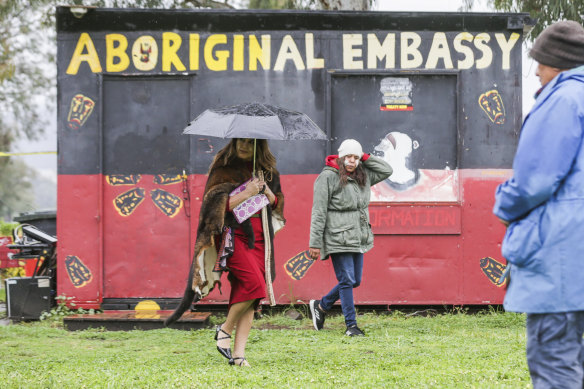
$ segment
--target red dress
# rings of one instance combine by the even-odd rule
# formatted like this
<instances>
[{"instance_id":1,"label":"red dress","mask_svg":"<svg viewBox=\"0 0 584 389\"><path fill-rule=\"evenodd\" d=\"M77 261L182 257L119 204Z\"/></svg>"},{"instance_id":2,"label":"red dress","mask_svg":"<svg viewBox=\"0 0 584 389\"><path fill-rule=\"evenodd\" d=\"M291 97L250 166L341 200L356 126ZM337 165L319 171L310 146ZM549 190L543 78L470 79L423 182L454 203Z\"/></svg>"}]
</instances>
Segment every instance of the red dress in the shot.
<instances>
[{"instance_id":1,"label":"red dress","mask_svg":"<svg viewBox=\"0 0 584 389\"><path fill-rule=\"evenodd\" d=\"M248 240L241 228L237 228L233 230L233 245L234 251L232 256L227 261L227 265L230 273L229 278L231 285L231 290L229 302L229 307L236 303L255 299L254 308L256 308L262 298L266 298L265 265L265 251L264 238L261 217L254 216L249 219L252 224L255 240L255 245L253 249L248 248Z\"/></svg>"}]
</instances>

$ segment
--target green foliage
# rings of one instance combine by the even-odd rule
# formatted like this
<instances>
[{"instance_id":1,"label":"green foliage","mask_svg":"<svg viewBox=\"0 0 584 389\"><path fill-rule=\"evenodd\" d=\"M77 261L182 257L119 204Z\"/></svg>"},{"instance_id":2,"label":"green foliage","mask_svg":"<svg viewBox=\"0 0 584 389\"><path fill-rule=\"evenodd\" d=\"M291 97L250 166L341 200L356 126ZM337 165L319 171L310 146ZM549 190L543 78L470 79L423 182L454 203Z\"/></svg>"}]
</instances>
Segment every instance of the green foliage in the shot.
<instances>
[{"instance_id":1,"label":"green foliage","mask_svg":"<svg viewBox=\"0 0 584 389\"><path fill-rule=\"evenodd\" d=\"M0 236L13 236L13 230L20 224L18 223L13 223L5 222L2 220L0 220Z\"/></svg>"},{"instance_id":2,"label":"green foliage","mask_svg":"<svg viewBox=\"0 0 584 389\"><path fill-rule=\"evenodd\" d=\"M316 332L308 318L292 323L280 315L268 316L254 322L246 350L252 368L232 367L216 352L212 329L185 331L166 329L146 331L110 332L99 329L69 332L46 321L0 327L0 382L9 383L16 387L42 387L51 388L96 387L185 388L189 387L286 388L394 388L432 387L443 388L530 388L530 383L525 358L525 316L510 313L490 312L479 314L440 314L434 317L413 317L397 312L388 315L374 314L359 315L358 322L368 336L360 338L350 338L343 335L344 325L342 316L328 317L323 331Z\"/></svg>"},{"instance_id":3,"label":"green foliage","mask_svg":"<svg viewBox=\"0 0 584 389\"><path fill-rule=\"evenodd\" d=\"M56 71L54 67L56 50L54 29L49 28L47 23L50 19L51 7L57 3L53 0L5 0L0 2L0 63L0 151L8 151L12 140L25 137L33 139L41 135L48 122L46 113L54 110Z\"/></svg>"},{"instance_id":4,"label":"green foliage","mask_svg":"<svg viewBox=\"0 0 584 389\"><path fill-rule=\"evenodd\" d=\"M250 0L248 7L250 9L296 9L297 7L295 0Z\"/></svg>"},{"instance_id":5,"label":"green foliage","mask_svg":"<svg viewBox=\"0 0 584 389\"><path fill-rule=\"evenodd\" d=\"M0 152L10 152L12 144L16 139L39 139L49 124L49 118L55 117L56 85L56 45L55 10L57 5L78 5L108 7L174 8L195 7L193 1L159 0L73 0L64 2L55 0L0 0ZM33 172L22 161L0 155L0 218L11 218L15 212L33 211L35 207L31 182L35 179Z\"/></svg>"},{"instance_id":6,"label":"green foliage","mask_svg":"<svg viewBox=\"0 0 584 389\"><path fill-rule=\"evenodd\" d=\"M564 20L573 20L583 24L584 8L584 0L490 0L495 9L507 12L528 12L532 18L538 19L536 24L528 37L529 40L534 41L537 36L547 27L557 21Z\"/></svg>"},{"instance_id":7,"label":"green foliage","mask_svg":"<svg viewBox=\"0 0 584 389\"><path fill-rule=\"evenodd\" d=\"M86 310L82 308L75 309L76 304L69 301L75 298L72 297L58 296L54 298L56 299L57 305L49 311L41 312L40 321L47 320L54 322L58 322L62 323L62 320L64 317L76 314L90 314L92 315L96 313L96 310L92 309Z\"/></svg>"}]
</instances>

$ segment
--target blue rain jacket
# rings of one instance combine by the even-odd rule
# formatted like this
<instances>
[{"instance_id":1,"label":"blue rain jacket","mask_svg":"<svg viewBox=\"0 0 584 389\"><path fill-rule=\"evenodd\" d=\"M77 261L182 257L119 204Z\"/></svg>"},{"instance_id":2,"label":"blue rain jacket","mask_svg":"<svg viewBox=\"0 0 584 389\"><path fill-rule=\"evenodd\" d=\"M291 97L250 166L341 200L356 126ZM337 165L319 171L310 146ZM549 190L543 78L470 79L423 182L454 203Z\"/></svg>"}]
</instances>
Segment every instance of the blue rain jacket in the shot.
<instances>
[{"instance_id":1,"label":"blue rain jacket","mask_svg":"<svg viewBox=\"0 0 584 389\"><path fill-rule=\"evenodd\" d=\"M510 221L502 245L502 254L511 265L510 280L503 305L507 311L534 313L551 313L584 310L584 148L582 144L584 135L584 66L568 71L562 72L546 85L537 98L534 106L524 122L513 166L513 177L497 188L494 214L503 220Z\"/></svg>"}]
</instances>

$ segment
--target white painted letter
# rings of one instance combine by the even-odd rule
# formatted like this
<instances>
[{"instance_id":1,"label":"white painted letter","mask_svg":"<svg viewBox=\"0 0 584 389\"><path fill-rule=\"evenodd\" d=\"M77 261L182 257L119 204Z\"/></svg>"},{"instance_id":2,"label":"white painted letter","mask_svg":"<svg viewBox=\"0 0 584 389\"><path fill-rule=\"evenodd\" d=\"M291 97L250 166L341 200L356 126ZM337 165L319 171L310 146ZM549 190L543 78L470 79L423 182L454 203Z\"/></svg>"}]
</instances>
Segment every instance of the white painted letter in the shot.
<instances>
[{"instance_id":1,"label":"white painted letter","mask_svg":"<svg viewBox=\"0 0 584 389\"><path fill-rule=\"evenodd\" d=\"M325 63L323 58L315 58L314 53L314 37L313 33L305 33L306 64L306 68L311 69L324 68Z\"/></svg>"},{"instance_id":2,"label":"white painted letter","mask_svg":"<svg viewBox=\"0 0 584 389\"><path fill-rule=\"evenodd\" d=\"M283 39L280 48L274 67L274 70L279 71L284 71L285 62L288 60L292 60L296 66L297 70L304 70L305 68L304 63L297 47L294 41L290 35L286 35Z\"/></svg>"},{"instance_id":3,"label":"white painted letter","mask_svg":"<svg viewBox=\"0 0 584 389\"><path fill-rule=\"evenodd\" d=\"M395 34L389 32L381 45L375 34L371 33L367 35L368 46L367 44L367 69L377 69L377 58L381 61L385 58L385 69L391 69L395 68Z\"/></svg>"},{"instance_id":4,"label":"white painted letter","mask_svg":"<svg viewBox=\"0 0 584 389\"><path fill-rule=\"evenodd\" d=\"M363 60L353 60L357 57L362 57L362 48L354 48L354 46L362 46L362 34L343 34L343 68L346 69L353 69L351 70L363 69Z\"/></svg>"},{"instance_id":5,"label":"white painted letter","mask_svg":"<svg viewBox=\"0 0 584 389\"><path fill-rule=\"evenodd\" d=\"M457 60L457 69L469 69L473 66L474 62L474 54L471 48L466 46L462 44L462 41L472 42L473 38L473 35L467 32L463 32L456 35L453 42L454 48L457 52L464 55L464 60Z\"/></svg>"},{"instance_id":6,"label":"white painted letter","mask_svg":"<svg viewBox=\"0 0 584 389\"><path fill-rule=\"evenodd\" d=\"M502 69L506 70L510 68L510 53L512 49L518 40L520 36L518 33L512 33L510 36L509 41L506 41L505 37L503 33L496 33L495 36L498 43L501 49L502 55Z\"/></svg>"},{"instance_id":7,"label":"white painted letter","mask_svg":"<svg viewBox=\"0 0 584 389\"><path fill-rule=\"evenodd\" d=\"M418 49L421 43L421 38L418 33L412 32L403 32L400 37L401 53L401 69L416 68L422 65L423 61L422 55ZM409 41L411 41L411 45L408 45ZM409 58L411 55L412 59Z\"/></svg>"},{"instance_id":8,"label":"white painted letter","mask_svg":"<svg viewBox=\"0 0 584 389\"><path fill-rule=\"evenodd\" d=\"M481 51L483 55L480 59L476 60L476 65L477 69L481 69L486 68L490 66L492 62L492 51L490 47L486 43L490 42L490 36L486 33L477 34L474 40L475 47Z\"/></svg>"},{"instance_id":9,"label":"white painted letter","mask_svg":"<svg viewBox=\"0 0 584 389\"><path fill-rule=\"evenodd\" d=\"M445 32L436 32L434 35L431 47L428 56L425 67L428 69L435 69L437 66L438 60L441 59L444 61L444 67L447 69L452 69L453 67L449 48Z\"/></svg>"}]
</instances>

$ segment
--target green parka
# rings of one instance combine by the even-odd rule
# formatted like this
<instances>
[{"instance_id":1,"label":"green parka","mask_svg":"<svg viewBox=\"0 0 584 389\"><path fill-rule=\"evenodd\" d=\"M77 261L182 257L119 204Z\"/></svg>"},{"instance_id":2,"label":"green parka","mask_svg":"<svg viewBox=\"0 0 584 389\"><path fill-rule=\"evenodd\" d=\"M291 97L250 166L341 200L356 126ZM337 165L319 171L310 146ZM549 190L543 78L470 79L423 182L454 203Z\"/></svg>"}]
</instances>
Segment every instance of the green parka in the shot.
<instances>
[{"instance_id":1,"label":"green parka","mask_svg":"<svg viewBox=\"0 0 584 389\"><path fill-rule=\"evenodd\" d=\"M317 178L314 184L313 206L312 210L309 247L320 249L321 258L326 259L331 253L348 252L356 252L365 253L373 247L373 235L369 221L369 215L368 208L370 200L370 187L392 175L392 169L386 162L379 158L365 154L361 162L367 174L367 180L365 186L361 188L354 180L349 177L347 184L341 188L339 171L334 160L338 157L334 155L327 158L327 164Z\"/></svg>"}]
</instances>

